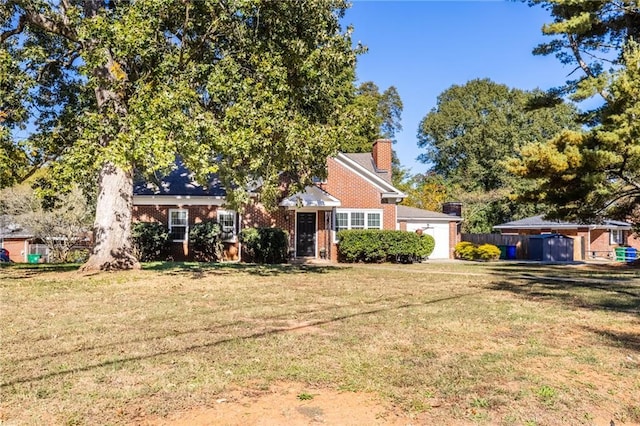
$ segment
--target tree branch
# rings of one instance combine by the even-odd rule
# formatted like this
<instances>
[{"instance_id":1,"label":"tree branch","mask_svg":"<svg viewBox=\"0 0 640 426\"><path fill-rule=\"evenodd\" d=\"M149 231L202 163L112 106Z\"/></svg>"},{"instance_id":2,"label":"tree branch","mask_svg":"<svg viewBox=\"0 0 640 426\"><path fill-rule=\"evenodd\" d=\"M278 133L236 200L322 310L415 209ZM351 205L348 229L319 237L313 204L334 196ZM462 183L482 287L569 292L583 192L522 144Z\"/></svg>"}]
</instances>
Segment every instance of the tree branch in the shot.
<instances>
[{"instance_id":1,"label":"tree branch","mask_svg":"<svg viewBox=\"0 0 640 426\"><path fill-rule=\"evenodd\" d=\"M580 67L585 73L588 77L592 78L596 78L596 76L591 69L587 63L583 59L581 54L579 45L576 39L573 34L567 33L567 37L569 42L569 45ZM608 102L612 100L607 92L598 89L598 93Z\"/></svg>"},{"instance_id":2,"label":"tree branch","mask_svg":"<svg viewBox=\"0 0 640 426\"><path fill-rule=\"evenodd\" d=\"M44 14L31 11L27 11L24 16L28 23L45 31L62 36L72 41L77 41L77 35L74 29L62 22L57 22L45 16Z\"/></svg>"},{"instance_id":3,"label":"tree branch","mask_svg":"<svg viewBox=\"0 0 640 426\"><path fill-rule=\"evenodd\" d=\"M25 15L21 15L18 24L18 26L14 29L6 31L1 34L0 35L0 43L4 43L6 39L14 35L16 35L20 33L24 30L26 18Z\"/></svg>"}]
</instances>

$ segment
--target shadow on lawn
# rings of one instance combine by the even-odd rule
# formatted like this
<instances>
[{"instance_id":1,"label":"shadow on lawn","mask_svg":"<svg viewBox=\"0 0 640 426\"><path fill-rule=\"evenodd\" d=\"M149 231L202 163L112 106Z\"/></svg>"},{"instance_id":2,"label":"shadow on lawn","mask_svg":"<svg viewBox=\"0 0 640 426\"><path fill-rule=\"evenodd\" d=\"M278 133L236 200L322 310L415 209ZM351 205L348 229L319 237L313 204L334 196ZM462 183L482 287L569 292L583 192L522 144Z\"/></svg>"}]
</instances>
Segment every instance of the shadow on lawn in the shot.
<instances>
[{"instance_id":1,"label":"shadow on lawn","mask_svg":"<svg viewBox=\"0 0 640 426\"><path fill-rule=\"evenodd\" d=\"M640 353L640 332L636 333L618 332L590 327L583 327L586 331L597 334L610 341L612 346L620 347Z\"/></svg>"},{"instance_id":2,"label":"shadow on lawn","mask_svg":"<svg viewBox=\"0 0 640 426\"><path fill-rule=\"evenodd\" d=\"M143 265L143 270L149 270L156 271L171 275L181 275L186 273L191 275L191 278L197 279L202 278L210 274L220 275L240 272L244 272L251 275L266 276L276 276L286 274L310 273L321 274L346 268L342 266L318 265L296 265L288 264L262 265L243 263L209 263L187 262L156 262Z\"/></svg>"},{"instance_id":3,"label":"shadow on lawn","mask_svg":"<svg viewBox=\"0 0 640 426\"><path fill-rule=\"evenodd\" d=\"M0 271L7 274L2 278L11 279L18 279L34 277L41 274L67 272L77 271L81 265L77 263L42 263L38 264L18 263L12 263L8 264L0 263Z\"/></svg>"},{"instance_id":4,"label":"shadow on lawn","mask_svg":"<svg viewBox=\"0 0 640 426\"><path fill-rule=\"evenodd\" d=\"M301 325L285 327L275 327L267 330L256 332L243 336L233 336L220 339L212 342L187 346L179 349L160 351L148 354L126 357L120 357L97 363L50 372L29 377L15 378L0 383L0 389L19 384L34 382L58 376L62 376L100 368L148 359L166 355L186 353L205 349L232 342L253 339L320 326L362 316L374 315L380 313L439 303L476 295L486 290L482 290L414 303L406 303L395 306L374 309L343 315L336 316L325 320L310 321ZM74 351L60 353L60 355L66 355ZM182 334L188 334L196 331L190 330ZM55 353L46 356L55 356L59 355ZM84 348L81 350L90 350L93 348ZM132 343L139 343L138 339Z\"/></svg>"},{"instance_id":5,"label":"shadow on lawn","mask_svg":"<svg viewBox=\"0 0 640 426\"><path fill-rule=\"evenodd\" d=\"M522 297L530 299L554 301L580 308L591 309L599 309L627 313L640 313L640 281L629 278L610 279L603 277L591 278L550 276L526 274L508 277L501 273L502 280L493 283L490 288L494 290L507 291Z\"/></svg>"}]
</instances>

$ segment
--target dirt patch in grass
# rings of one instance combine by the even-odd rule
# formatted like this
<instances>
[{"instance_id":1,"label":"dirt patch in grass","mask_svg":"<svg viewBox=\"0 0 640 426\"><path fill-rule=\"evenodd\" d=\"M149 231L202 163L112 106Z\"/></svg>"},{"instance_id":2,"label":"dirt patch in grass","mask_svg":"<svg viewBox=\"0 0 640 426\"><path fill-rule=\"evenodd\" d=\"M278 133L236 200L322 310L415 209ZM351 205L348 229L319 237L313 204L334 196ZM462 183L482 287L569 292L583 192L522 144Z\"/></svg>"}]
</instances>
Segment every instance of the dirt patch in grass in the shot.
<instances>
[{"instance_id":1,"label":"dirt patch in grass","mask_svg":"<svg viewBox=\"0 0 640 426\"><path fill-rule=\"evenodd\" d=\"M339 425L374 425L405 426L417 420L395 407L386 406L377 395L358 392L338 391L327 388L305 386L298 383L280 383L272 386L267 390L258 390L240 389L222 393L212 407L197 408L182 412L173 413L165 418L155 418L140 419L140 423L149 426L201 426L217 424L232 426L258 425L273 426L320 424Z\"/></svg>"}]
</instances>

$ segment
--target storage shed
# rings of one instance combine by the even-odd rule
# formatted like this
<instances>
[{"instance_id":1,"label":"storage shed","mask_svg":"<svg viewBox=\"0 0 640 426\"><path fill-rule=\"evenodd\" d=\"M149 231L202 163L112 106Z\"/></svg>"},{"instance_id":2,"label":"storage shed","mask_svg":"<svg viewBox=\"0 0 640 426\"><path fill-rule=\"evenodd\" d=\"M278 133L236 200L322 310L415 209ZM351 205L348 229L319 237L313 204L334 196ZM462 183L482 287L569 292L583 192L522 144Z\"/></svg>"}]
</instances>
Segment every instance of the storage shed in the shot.
<instances>
[{"instance_id":1,"label":"storage shed","mask_svg":"<svg viewBox=\"0 0 640 426\"><path fill-rule=\"evenodd\" d=\"M574 260L573 251L573 238L560 234L543 234L529 237L529 256L530 260L550 262L571 262Z\"/></svg>"}]
</instances>

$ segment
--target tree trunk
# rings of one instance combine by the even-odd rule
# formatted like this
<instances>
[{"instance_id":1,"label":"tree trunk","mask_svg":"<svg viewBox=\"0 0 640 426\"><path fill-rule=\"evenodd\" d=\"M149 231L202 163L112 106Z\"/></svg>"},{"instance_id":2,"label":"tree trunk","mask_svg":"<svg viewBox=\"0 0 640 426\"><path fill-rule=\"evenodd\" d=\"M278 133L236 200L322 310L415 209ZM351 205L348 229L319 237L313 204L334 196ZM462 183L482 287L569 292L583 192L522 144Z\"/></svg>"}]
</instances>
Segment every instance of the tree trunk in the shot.
<instances>
[{"instance_id":1,"label":"tree trunk","mask_svg":"<svg viewBox=\"0 0 640 426\"><path fill-rule=\"evenodd\" d=\"M94 238L94 248L88 260L82 267L81 271L110 270L140 269L139 261L132 255L131 227L133 200L133 182L132 173L125 170L107 161L102 167L99 177L99 191L96 208L96 215L93 232Z\"/></svg>"}]
</instances>

